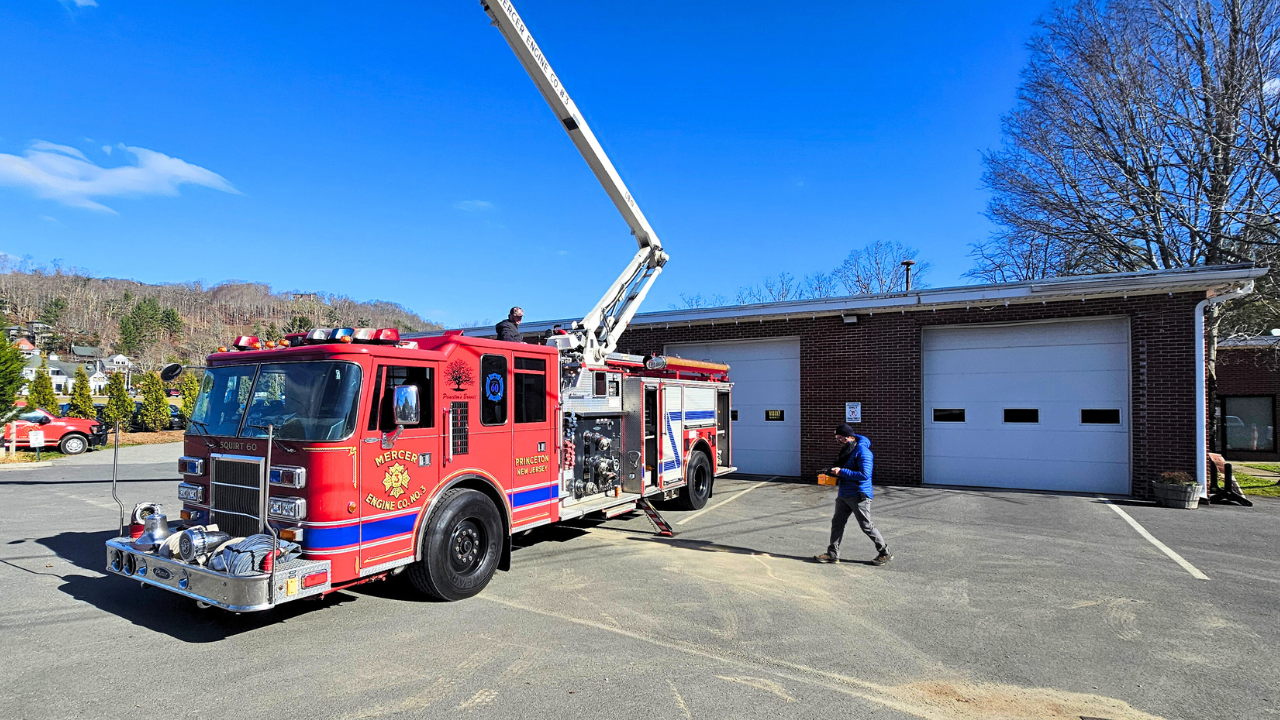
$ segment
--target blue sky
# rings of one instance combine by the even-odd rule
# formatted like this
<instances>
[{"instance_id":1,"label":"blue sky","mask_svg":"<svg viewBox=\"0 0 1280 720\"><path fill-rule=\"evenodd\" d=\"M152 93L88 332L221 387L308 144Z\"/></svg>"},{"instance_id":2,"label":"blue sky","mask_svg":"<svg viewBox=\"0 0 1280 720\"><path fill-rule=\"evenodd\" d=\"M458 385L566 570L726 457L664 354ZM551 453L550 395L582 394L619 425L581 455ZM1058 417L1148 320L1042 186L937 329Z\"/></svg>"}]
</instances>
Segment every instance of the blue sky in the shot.
<instances>
[{"instance_id":1,"label":"blue sky","mask_svg":"<svg viewBox=\"0 0 1280 720\"><path fill-rule=\"evenodd\" d=\"M0 251L146 282L252 280L283 290L318 290L401 303L445 325L502 317L511 304L522 304L531 319L583 315L635 250L627 229L505 43L474 0L415 3L185 3L102 0L28 0L0 6ZM1000 117L1012 107L1033 21L1051 5L1041 1L812 4L767 2L724 4L658 1L518 0L517 7L673 257L644 308L664 309L682 293L726 294L784 269L797 275L832 268L853 248L880 238L919 247L934 286L962 284L969 244L988 236L980 154L1000 143Z\"/></svg>"}]
</instances>

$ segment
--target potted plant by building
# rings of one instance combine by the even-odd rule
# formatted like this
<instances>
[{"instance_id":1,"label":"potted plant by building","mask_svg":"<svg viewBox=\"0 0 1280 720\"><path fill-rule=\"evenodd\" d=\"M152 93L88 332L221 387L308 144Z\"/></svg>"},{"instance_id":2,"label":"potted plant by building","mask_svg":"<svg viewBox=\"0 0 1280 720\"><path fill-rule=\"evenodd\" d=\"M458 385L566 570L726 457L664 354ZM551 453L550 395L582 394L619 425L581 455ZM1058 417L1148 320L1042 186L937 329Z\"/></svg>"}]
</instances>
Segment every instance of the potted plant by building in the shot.
<instances>
[{"instance_id":1,"label":"potted plant by building","mask_svg":"<svg viewBox=\"0 0 1280 720\"><path fill-rule=\"evenodd\" d=\"M1192 509L1198 507L1199 497L1199 485L1187 472L1165 472L1161 474L1159 480L1153 483L1156 498L1159 503L1165 507L1185 509Z\"/></svg>"}]
</instances>

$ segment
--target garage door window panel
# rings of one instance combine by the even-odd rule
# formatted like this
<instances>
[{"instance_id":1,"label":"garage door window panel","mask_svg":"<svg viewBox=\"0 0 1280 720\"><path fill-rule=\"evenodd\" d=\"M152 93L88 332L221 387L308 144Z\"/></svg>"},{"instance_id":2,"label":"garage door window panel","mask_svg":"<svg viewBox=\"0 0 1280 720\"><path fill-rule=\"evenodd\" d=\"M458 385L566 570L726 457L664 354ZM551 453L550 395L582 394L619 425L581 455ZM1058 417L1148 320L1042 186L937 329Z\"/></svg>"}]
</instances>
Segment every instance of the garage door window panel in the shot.
<instances>
[{"instance_id":1,"label":"garage door window panel","mask_svg":"<svg viewBox=\"0 0 1280 720\"><path fill-rule=\"evenodd\" d=\"M1120 409L1081 409L1081 423L1088 425L1120 425Z\"/></svg>"},{"instance_id":2,"label":"garage door window panel","mask_svg":"<svg viewBox=\"0 0 1280 720\"><path fill-rule=\"evenodd\" d=\"M1274 396L1235 396L1223 398L1223 430L1226 450L1271 452L1275 451L1274 432Z\"/></svg>"},{"instance_id":3,"label":"garage door window panel","mask_svg":"<svg viewBox=\"0 0 1280 720\"><path fill-rule=\"evenodd\" d=\"M962 423L966 422L966 410L963 408L934 408L932 412L933 422L938 423Z\"/></svg>"},{"instance_id":4,"label":"garage door window panel","mask_svg":"<svg viewBox=\"0 0 1280 720\"><path fill-rule=\"evenodd\" d=\"M1003 411L1003 422L1006 424L1039 424L1039 409L1035 408L1005 408Z\"/></svg>"}]
</instances>

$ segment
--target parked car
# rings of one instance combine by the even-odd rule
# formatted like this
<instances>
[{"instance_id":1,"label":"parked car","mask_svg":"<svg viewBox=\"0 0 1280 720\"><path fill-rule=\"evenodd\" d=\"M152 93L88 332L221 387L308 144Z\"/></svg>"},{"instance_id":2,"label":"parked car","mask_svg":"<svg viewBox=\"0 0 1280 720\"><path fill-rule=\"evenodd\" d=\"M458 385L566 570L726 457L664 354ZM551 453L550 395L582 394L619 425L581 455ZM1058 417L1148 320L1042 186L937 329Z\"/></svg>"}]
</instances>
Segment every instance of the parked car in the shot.
<instances>
[{"instance_id":1,"label":"parked car","mask_svg":"<svg viewBox=\"0 0 1280 720\"><path fill-rule=\"evenodd\" d=\"M181 412L177 406L169 405L170 418L169 427L161 429L176 430L185 430L187 426L187 419ZM130 431L135 432L150 430L143 424L141 411L143 404L137 401L130 422Z\"/></svg>"},{"instance_id":2,"label":"parked car","mask_svg":"<svg viewBox=\"0 0 1280 720\"><path fill-rule=\"evenodd\" d=\"M181 397L181 390L177 388L170 388L166 391L168 397Z\"/></svg>"},{"instance_id":3,"label":"parked car","mask_svg":"<svg viewBox=\"0 0 1280 720\"><path fill-rule=\"evenodd\" d=\"M33 430L44 430L46 447L56 445L59 451L68 455L76 455L104 444L107 438L107 428L105 424L92 420L56 416L42 409L37 409L22 413L14 422L5 424L2 437L7 443L14 423L18 424L15 437L17 447L29 447L29 433Z\"/></svg>"},{"instance_id":4,"label":"parked car","mask_svg":"<svg viewBox=\"0 0 1280 720\"><path fill-rule=\"evenodd\" d=\"M1273 426L1246 422L1238 416L1227 415L1224 422L1226 434L1226 446L1227 450L1269 451L1274 430Z\"/></svg>"}]
</instances>

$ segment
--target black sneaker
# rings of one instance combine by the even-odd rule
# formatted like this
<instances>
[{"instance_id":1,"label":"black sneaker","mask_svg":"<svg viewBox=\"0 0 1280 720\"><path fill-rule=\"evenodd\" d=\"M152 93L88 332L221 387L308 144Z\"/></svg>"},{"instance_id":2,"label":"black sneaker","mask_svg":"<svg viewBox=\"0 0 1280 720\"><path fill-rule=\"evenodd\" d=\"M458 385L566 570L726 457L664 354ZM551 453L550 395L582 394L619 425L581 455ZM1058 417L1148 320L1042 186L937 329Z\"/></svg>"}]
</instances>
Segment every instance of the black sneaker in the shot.
<instances>
[{"instance_id":1,"label":"black sneaker","mask_svg":"<svg viewBox=\"0 0 1280 720\"><path fill-rule=\"evenodd\" d=\"M882 552L875 558L870 562L874 565L879 566L883 565L887 563L892 559L892 555L887 552Z\"/></svg>"},{"instance_id":2,"label":"black sneaker","mask_svg":"<svg viewBox=\"0 0 1280 720\"><path fill-rule=\"evenodd\" d=\"M829 553L824 553L814 557L814 561L818 563L835 563L838 561L838 557L834 556Z\"/></svg>"}]
</instances>

